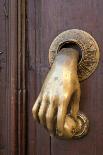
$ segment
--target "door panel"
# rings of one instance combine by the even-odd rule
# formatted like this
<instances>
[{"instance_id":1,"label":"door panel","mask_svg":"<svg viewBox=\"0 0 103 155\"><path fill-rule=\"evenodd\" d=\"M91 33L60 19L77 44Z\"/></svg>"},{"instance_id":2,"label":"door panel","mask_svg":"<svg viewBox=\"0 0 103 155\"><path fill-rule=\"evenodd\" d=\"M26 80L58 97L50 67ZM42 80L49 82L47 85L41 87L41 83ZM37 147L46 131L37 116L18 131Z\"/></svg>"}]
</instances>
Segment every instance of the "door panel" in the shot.
<instances>
[{"instance_id":1,"label":"door panel","mask_svg":"<svg viewBox=\"0 0 103 155\"><path fill-rule=\"evenodd\" d=\"M41 3L40 1L28 1L28 6L27 4L28 10L28 19L27 17L28 25L28 39L27 43L28 43L27 47L28 55L28 76L27 80L28 94L28 106L27 104L28 113L27 111L28 117L27 115L28 121L28 131L27 147L28 145L27 150L28 154L43 154L47 155L50 154L50 138L49 136L42 127L42 131L41 128L41 126L35 123L32 116L32 107L35 100L40 90L42 80L47 71L48 67L47 65L42 62L45 62L46 64L47 60L47 53L43 51L45 50L42 48L41 41L41 34L40 27L39 27L41 24L41 9L39 13L40 2ZM37 32L36 30L36 26L37 27L39 28ZM38 14L38 16L35 15ZM46 62L45 61L46 59Z\"/></svg>"},{"instance_id":2,"label":"door panel","mask_svg":"<svg viewBox=\"0 0 103 155\"><path fill-rule=\"evenodd\" d=\"M5 11L7 10L4 11L4 6L5 8L6 9L6 7L8 2L6 0L5 3L2 1L0 1L0 52L3 54L0 54L0 155L5 155L3 154L7 153L7 133L8 121L7 114L8 116L7 110L8 108L6 95L7 81L7 54L8 50L7 45L7 18L6 13Z\"/></svg>"},{"instance_id":3,"label":"door panel","mask_svg":"<svg viewBox=\"0 0 103 155\"><path fill-rule=\"evenodd\" d=\"M28 46L27 44L28 62L28 75L27 79L28 91L28 111L27 115L28 121L28 154L48 155L52 154L53 155L57 155L57 154L61 155L65 154L66 155L90 155L95 154L93 155L103 154L102 142L103 140L103 123L102 119L103 105L102 103L103 99L102 91L103 87L103 76L102 78L103 72L103 46L102 42L103 36L103 19L102 21L103 15L103 0L91 0L87 1L77 0L79 1L71 0L70 1L64 0L65 1L59 0L44 0L37 1L39 0L31 1L33 0L28 0L27 7L27 22L28 33L27 40ZM48 59L48 50L51 43L54 38L61 32L68 29L72 29L74 28L81 29L90 33L96 40L99 46L100 50L100 60L98 68L93 75L86 80L81 83L81 93L80 110L87 114L89 118L90 122L90 128L89 132L87 136L81 139L77 140L71 140L67 141L54 138L50 138L48 133L43 129L43 127L34 122L31 111L33 105L39 92L42 85L44 79L49 68Z\"/></svg>"}]
</instances>

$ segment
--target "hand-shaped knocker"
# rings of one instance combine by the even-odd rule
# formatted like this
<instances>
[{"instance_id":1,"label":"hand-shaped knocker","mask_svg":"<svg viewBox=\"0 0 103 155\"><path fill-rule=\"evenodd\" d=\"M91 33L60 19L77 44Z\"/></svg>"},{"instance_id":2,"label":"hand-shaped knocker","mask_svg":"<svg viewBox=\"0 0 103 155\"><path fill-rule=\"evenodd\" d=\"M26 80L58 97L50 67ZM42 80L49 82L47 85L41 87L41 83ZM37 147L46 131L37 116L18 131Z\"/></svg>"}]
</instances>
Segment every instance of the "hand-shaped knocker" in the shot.
<instances>
[{"instance_id":1,"label":"hand-shaped knocker","mask_svg":"<svg viewBox=\"0 0 103 155\"><path fill-rule=\"evenodd\" d=\"M44 82L43 86L39 95L34 105L32 110L34 118L40 122L50 133L51 134L61 137L70 138L74 137L75 138L81 137L87 133L88 129L89 122L87 118L84 114L79 112L79 108L80 96L81 92L80 89L80 85L79 81L87 78L94 70L96 66L99 58L99 54L95 57L93 58L95 58L97 62L94 64L92 63L94 66L89 73L83 70L83 66L82 66L86 59L89 61L90 55L84 48L83 53L84 51L78 68L79 56L79 51L74 48L69 47L67 48L61 48L61 45L66 42L74 42L80 46L82 48L82 46L86 48L89 47L89 53L92 47L95 52L98 53L98 47L96 43L92 37L90 35L83 31L79 30L70 30L62 33L56 38L50 48L51 53L50 58L53 62L53 63L49 72ZM86 67L90 69L90 65L86 64L85 65ZM86 41L86 38L82 35L86 35L87 39L91 41ZM93 47L88 45L90 45L90 42L93 43ZM91 54L92 58L95 55ZM83 45L79 42L85 43ZM86 56L87 53L87 58Z\"/></svg>"}]
</instances>

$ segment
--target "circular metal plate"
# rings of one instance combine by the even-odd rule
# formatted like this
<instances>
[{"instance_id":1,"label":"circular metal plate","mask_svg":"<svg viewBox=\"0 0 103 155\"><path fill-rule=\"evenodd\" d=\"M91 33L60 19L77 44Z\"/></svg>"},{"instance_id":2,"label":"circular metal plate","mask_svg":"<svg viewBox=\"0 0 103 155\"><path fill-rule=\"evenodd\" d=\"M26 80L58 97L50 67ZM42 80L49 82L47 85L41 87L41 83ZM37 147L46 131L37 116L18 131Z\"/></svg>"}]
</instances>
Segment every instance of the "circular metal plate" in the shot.
<instances>
[{"instance_id":1,"label":"circular metal plate","mask_svg":"<svg viewBox=\"0 0 103 155\"><path fill-rule=\"evenodd\" d=\"M70 29L72 30L68 30L61 33L54 39L50 47L49 52L49 62L51 66L56 56L60 50L61 47L66 43L74 43L79 46L82 52L82 57L78 64L78 73L79 81L85 80L86 79L93 73L97 66L99 61L99 49L97 44L93 37L88 33L84 31L76 29Z\"/></svg>"},{"instance_id":2,"label":"circular metal plate","mask_svg":"<svg viewBox=\"0 0 103 155\"><path fill-rule=\"evenodd\" d=\"M88 133L89 125L89 121L85 114L80 112L79 112L77 116L78 125L80 126L80 130L74 135L74 138L81 138L87 134Z\"/></svg>"}]
</instances>

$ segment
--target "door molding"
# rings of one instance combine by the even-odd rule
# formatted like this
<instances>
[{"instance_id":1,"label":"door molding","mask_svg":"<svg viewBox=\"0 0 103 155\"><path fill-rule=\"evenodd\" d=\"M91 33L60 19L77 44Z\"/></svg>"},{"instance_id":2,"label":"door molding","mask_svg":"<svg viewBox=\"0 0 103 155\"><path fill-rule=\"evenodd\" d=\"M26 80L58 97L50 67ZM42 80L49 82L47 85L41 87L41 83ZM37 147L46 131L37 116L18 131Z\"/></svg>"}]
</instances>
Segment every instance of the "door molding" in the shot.
<instances>
[{"instance_id":1,"label":"door molding","mask_svg":"<svg viewBox=\"0 0 103 155\"><path fill-rule=\"evenodd\" d=\"M8 66L7 68L8 72L9 86L7 90L8 101L9 106L8 113L9 117L8 118L8 126L9 130L8 137L8 144L9 148L8 152L11 154L20 155L22 154L23 155L25 154L26 142L26 123L25 125L26 119L26 93L25 74L25 49L25 27L26 11L25 4L26 6L26 1L24 0L18 0L20 1L14 0L10 0L9 3L9 16L8 14L9 23L8 28L9 26L8 39Z\"/></svg>"}]
</instances>

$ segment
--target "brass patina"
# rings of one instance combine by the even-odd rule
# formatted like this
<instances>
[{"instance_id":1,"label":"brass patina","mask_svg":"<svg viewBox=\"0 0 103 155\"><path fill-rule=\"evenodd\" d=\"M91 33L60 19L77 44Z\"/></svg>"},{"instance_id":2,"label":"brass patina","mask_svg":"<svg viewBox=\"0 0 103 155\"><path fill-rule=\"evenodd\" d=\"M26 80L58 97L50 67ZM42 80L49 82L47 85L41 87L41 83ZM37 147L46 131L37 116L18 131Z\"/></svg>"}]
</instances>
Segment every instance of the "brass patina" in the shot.
<instances>
[{"instance_id":1,"label":"brass patina","mask_svg":"<svg viewBox=\"0 0 103 155\"><path fill-rule=\"evenodd\" d=\"M66 42L70 42L70 37L68 41L68 36L71 37L68 35L63 35L67 33L65 31L61 38L60 35L56 38L51 45L49 52L49 60L51 65L51 69L48 73L43 85L40 93L32 109L33 117L48 130L51 135L54 135L58 137L70 139L68 138L78 138L82 137L87 134L89 125L89 121L87 117L82 113L79 110L80 95L81 95L80 85L79 81L81 81L87 78L94 70L96 67L99 60L99 52L97 44L94 46L96 47L89 51L89 55L85 48L87 48L86 43L83 50L83 43L82 39L83 39L82 35L78 37L77 35L77 31L73 29L73 34L71 33L73 37L71 40L73 43L73 41L80 46L81 45L83 52L82 58L79 61L79 51L76 49L71 47L65 48L61 48L61 44L62 45ZM93 42L96 43L93 38L90 37ZM77 42L77 38L79 38L79 42ZM86 68L82 67L86 64ZM92 62L92 67L89 63ZM86 57L92 58L90 60ZM85 36L83 40L86 40ZM91 72L91 68L94 69ZM91 46L88 48L91 49ZM85 32L83 31L83 33L87 33ZM96 52L95 54L93 53ZM80 41L81 38L81 42Z\"/></svg>"}]
</instances>

